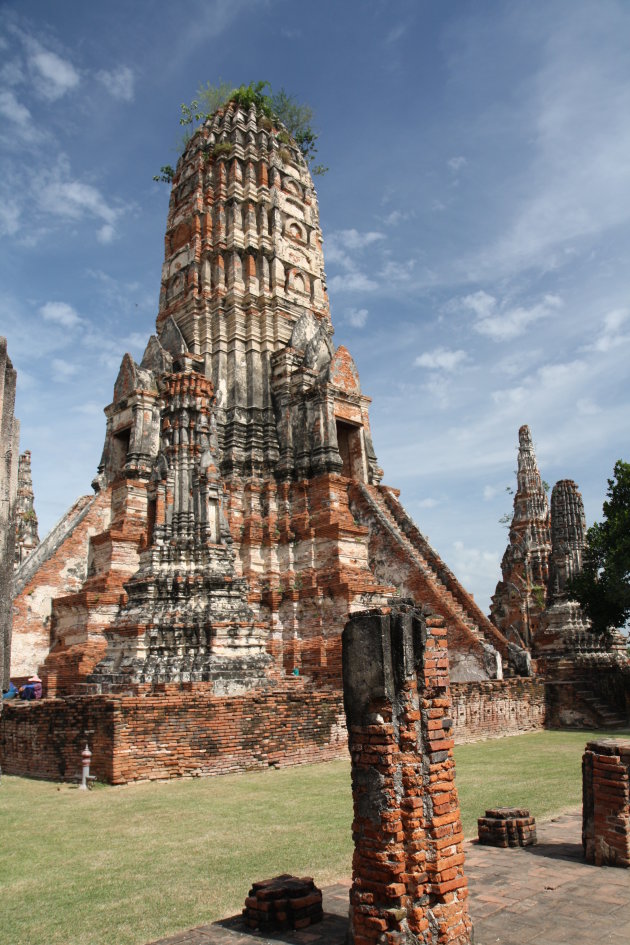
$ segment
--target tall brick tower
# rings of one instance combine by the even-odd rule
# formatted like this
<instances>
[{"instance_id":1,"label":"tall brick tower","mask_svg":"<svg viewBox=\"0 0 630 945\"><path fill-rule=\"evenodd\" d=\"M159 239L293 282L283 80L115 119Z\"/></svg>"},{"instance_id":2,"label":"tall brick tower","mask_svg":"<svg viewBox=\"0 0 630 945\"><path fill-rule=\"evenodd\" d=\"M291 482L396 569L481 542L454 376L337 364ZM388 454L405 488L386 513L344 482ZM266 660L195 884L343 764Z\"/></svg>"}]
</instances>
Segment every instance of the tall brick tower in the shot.
<instances>
[{"instance_id":1,"label":"tall brick tower","mask_svg":"<svg viewBox=\"0 0 630 945\"><path fill-rule=\"evenodd\" d=\"M516 492L514 496L514 510L509 532L509 541L501 563L502 579L497 585L490 607L491 619L507 638L529 648L535 635L546 600L551 542L549 506L538 467L530 431L526 424L519 429L519 442Z\"/></svg>"},{"instance_id":2,"label":"tall brick tower","mask_svg":"<svg viewBox=\"0 0 630 945\"><path fill-rule=\"evenodd\" d=\"M380 605L396 590L427 603L444 617L452 650L452 678L469 680L499 677L508 646L404 512L395 490L383 487L369 426L369 399L362 393L356 366L345 347L335 348L326 287L317 197L304 157L281 125L231 101L195 132L178 163L172 186L157 324L140 364L125 354L107 413L107 430L93 498L75 529L70 520L38 555L50 581L56 567L60 585L49 615L52 646L44 667L51 692L71 692L87 680L104 688L132 684L211 682L217 692L234 692L295 672L321 683L341 686L341 632L350 612ZM62 547L84 548L71 574L84 573L80 587L67 583ZM38 580L31 567L21 596L31 593ZM87 526L98 517L100 531Z\"/></svg>"},{"instance_id":3,"label":"tall brick tower","mask_svg":"<svg viewBox=\"0 0 630 945\"><path fill-rule=\"evenodd\" d=\"M534 650L537 655L556 656L572 651L576 643L584 649L584 641L590 637L590 625L577 602L570 599L566 585L581 569L586 536L586 524L582 498L575 481L562 479L553 486L551 501L551 537L552 541L548 593L548 605L542 617L534 643Z\"/></svg>"},{"instance_id":4,"label":"tall brick tower","mask_svg":"<svg viewBox=\"0 0 630 945\"><path fill-rule=\"evenodd\" d=\"M0 690L9 683L11 644L11 614L16 512L17 478L19 443L19 423L14 414L17 374L8 355L6 338L0 337Z\"/></svg>"}]
</instances>

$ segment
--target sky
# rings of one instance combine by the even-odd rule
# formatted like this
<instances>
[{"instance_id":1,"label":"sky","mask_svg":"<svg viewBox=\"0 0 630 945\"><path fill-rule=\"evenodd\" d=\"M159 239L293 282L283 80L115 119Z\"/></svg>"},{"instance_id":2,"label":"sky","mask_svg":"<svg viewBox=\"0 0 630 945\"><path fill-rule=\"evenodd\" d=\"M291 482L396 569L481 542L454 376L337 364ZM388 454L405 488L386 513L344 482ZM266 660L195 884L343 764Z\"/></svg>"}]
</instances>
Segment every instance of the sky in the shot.
<instances>
[{"instance_id":1,"label":"sky","mask_svg":"<svg viewBox=\"0 0 630 945\"><path fill-rule=\"evenodd\" d=\"M625 0L344 0L197 0L88 3L76 0L21 0L0 4L0 328L18 372L17 416L21 419L21 449L31 449L36 507L42 538L77 497L88 492L101 455L107 406L122 357L127 350L139 361L156 319L169 188L152 180L162 165L177 163L180 104L191 101L201 83L267 81L314 108L320 160L330 171L316 180L335 343L347 346L357 362L363 392L373 398L370 424L385 483L401 489L401 500L435 548L485 610L497 581L508 533L498 520L511 509L519 425L529 423L544 480L575 479L583 494L588 525L598 519L615 460L628 459L630 320L630 4Z\"/></svg>"}]
</instances>

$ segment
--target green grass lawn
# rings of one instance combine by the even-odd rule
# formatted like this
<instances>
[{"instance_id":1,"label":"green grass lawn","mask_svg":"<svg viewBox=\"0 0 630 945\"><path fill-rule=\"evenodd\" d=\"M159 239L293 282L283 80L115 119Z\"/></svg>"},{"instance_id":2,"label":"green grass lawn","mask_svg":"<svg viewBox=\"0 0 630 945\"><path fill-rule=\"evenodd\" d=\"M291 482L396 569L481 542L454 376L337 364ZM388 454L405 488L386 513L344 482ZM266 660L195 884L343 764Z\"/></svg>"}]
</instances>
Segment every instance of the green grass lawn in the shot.
<instances>
[{"instance_id":1,"label":"green grass lawn","mask_svg":"<svg viewBox=\"0 0 630 945\"><path fill-rule=\"evenodd\" d=\"M350 875L352 849L349 762L345 761L205 779L111 787L97 785L92 792L80 792L74 787L5 776L0 783L0 903L0 943L30 942L51 945L137 945L240 911L251 882L282 872L314 876L319 886ZM581 802L581 758L585 743L595 732L543 732L456 747L457 778L466 836L475 836L477 819L490 805L526 805L539 820Z\"/></svg>"}]
</instances>

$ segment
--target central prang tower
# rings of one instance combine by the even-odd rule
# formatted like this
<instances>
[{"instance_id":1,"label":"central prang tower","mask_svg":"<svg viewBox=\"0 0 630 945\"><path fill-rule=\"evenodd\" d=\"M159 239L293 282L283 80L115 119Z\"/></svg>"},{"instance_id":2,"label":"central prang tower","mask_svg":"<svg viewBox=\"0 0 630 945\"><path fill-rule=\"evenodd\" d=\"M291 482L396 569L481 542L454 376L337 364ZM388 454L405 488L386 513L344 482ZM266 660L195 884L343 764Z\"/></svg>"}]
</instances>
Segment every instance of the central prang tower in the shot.
<instances>
[{"instance_id":1,"label":"central prang tower","mask_svg":"<svg viewBox=\"0 0 630 945\"><path fill-rule=\"evenodd\" d=\"M341 632L351 612L381 605L397 590L433 605L445 617L460 678L486 678L499 674L508 646L420 534L397 501L397 492L383 487L370 433L367 398L362 394L355 364L345 347L335 349L325 279L317 196L301 151L280 124L232 100L191 137L174 173L167 225L157 327L139 365L125 354L107 416L105 445L95 484L106 528L90 539L86 579L80 591L54 599L52 613L53 647L46 661L50 692L76 691L77 682L88 680L102 687L169 682L210 682L219 693L260 685L280 675L300 673L320 682L341 686Z\"/></svg>"}]
</instances>

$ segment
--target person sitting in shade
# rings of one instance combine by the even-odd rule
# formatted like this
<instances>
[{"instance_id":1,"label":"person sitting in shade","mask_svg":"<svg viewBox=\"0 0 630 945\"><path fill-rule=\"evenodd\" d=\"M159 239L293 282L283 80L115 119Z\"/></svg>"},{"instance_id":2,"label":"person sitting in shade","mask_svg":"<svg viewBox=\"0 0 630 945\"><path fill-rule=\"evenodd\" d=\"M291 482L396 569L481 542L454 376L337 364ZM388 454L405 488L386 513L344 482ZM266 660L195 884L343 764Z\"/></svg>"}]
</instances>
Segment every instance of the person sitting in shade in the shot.
<instances>
[{"instance_id":1,"label":"person sitting in shade","mask_svg":"<svg viewBox=\"0 0 630 945\"><path fill-rule=\"evenodd\" d=\"M40 678L36 673L33 676L29 677L27 683L19 688L19 693L20 699L27 700L31 700L40 699L42 696L42 682Z\"/></svg>"},{"instance_id":2,"label":"person sitting in shade","mask_svg":"<svg viewBox=\"0 0 630 945\"><path fill-rule=\"evenodd\" d=\"M12 681L9 681L9 686L7 690L3 692L2 698L5 700L9 700L14 698L18 696L18 690L15 686Z\"/></svg>"}]
</instances>

